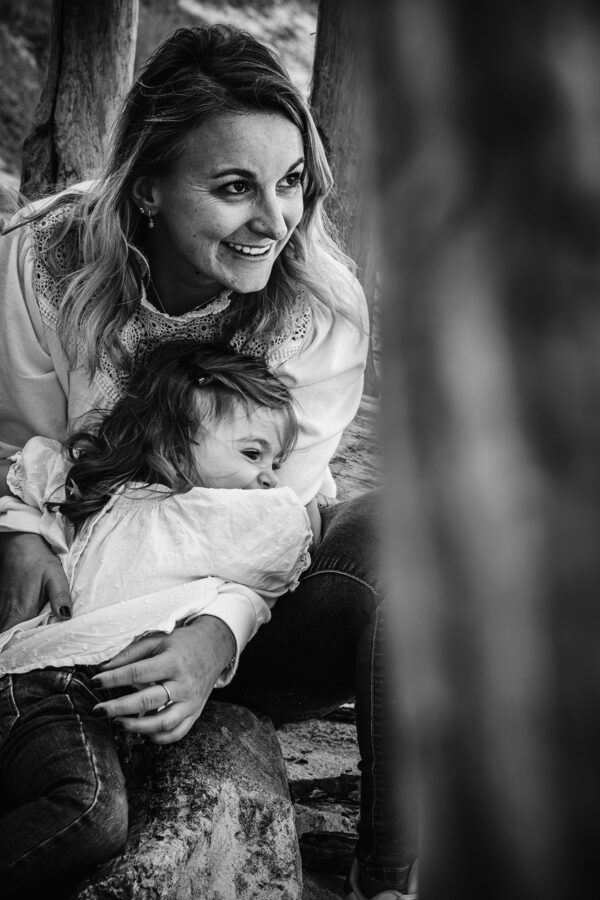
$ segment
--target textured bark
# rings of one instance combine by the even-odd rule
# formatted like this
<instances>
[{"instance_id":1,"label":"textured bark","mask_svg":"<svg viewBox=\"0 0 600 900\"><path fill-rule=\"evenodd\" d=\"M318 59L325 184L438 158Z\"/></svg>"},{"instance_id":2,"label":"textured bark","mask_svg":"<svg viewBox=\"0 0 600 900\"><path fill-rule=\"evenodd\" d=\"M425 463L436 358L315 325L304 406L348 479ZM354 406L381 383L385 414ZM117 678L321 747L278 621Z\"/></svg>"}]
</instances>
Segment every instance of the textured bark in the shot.
<instances>
[{"instance_id":1,"label":"textured bark","mask_svg":"<svg viewBox=\"0 0 600 900\"><path fill-rule=\"evenodd\" d=\"M30 133L24 143L21 190L26 197L33 197L91 177L104 162L108 136L121 102L132 78L138 18L138 0L53 0L50 48L46 80Z\"/></svg>"},{"instance_id":2,"label":"textured bark","mask_svg":"<svg viewBox=\"0 0 600 900\"><path fill-rule=\"evenodd\" d=\"M402 721L422 798L422 898L553 900L597 893L600 716L600 417L600 193L598 89L600 82L600 17L593 4L536 2L446 3L441 0L387 0L371 8L379 89L386 269L384 411L390 484L388 566L397 608L397 642Z\"/></svg>"},{"instance_id":3,"label":"textured bark","mask_svg":"<svg viewBox=\"0 0 600 900\"><path fill-rule=\"evenodd\" d=\"M357 275L365 291L371 315L375 296L377 263L370 138L371 132L369 99L365 90L364 21L361 5L343 0L320 0L319 4L311 102L316 122L325 145L336 186L335 194L330 199L327 210L337 229L344 249L357 265ZM372 345L367 368L365 391L374 397L378 392Z\"/></svg>"}]
</instances>

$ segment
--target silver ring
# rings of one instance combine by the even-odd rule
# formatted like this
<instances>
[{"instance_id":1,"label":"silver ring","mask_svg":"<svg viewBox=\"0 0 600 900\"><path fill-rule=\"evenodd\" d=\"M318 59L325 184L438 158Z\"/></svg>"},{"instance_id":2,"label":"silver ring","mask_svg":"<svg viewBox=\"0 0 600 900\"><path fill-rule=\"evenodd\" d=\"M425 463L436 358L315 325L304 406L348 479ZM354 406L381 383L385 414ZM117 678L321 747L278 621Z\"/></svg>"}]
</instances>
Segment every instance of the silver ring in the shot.
<instances>
[{"instance_id":1,"label":"silver ring","mask_svg":"<svg viewBox=\"0 0 600 900\"><path fill-rule=\"evenodd\" d=\"M170 692L168 688L164 682L161 682L159 686L163 687L166 692L167 696L167 700L166 704L163 704L163 706L170 705L173 701Z\"/></svg>"}]
</instances>

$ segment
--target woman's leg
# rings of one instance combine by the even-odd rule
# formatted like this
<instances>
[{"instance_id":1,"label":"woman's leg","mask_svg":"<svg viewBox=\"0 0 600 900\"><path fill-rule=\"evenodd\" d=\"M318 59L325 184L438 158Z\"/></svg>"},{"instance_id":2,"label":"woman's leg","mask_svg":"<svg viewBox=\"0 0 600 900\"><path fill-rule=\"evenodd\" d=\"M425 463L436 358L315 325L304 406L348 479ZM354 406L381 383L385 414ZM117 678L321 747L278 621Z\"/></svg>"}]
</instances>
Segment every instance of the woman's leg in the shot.
<instances>
[{"instance_id":1,"label":"woman's leg","mask_svg":"<svg viewBox=\"0 0 600 900\"><path fill-rule=\"evenodd\" d=\"M271 622L263 626L242 654L238 673L230 686L213 694L216 699L226 699L258 709L280 722L298 720L324 713L355 697L362 779L361 814L357 855L363 872L377 885L405 889L409 869L416 856L414 834L400 834L397 764L391 709L392 695L384 657L383 608L380 604L379 516L381 495L374 492L323 511L324 536L297 590L277 600Z\"/></svg>"},{"instance_id":2,"label":"woman's leg","mask_svg":"<svg viewBox=\"0 0 600 900\"><path fill-rule=\"evenodd\" d=\"M49 669L0 678L0 891L2 897L25 896L37 886L48 896L48 887L64 888L122 848L127 836L127 800L123 776L109 725L93 716L91 709L99 699L89 688L86 670Z\"/></svg>"}]
</instances>

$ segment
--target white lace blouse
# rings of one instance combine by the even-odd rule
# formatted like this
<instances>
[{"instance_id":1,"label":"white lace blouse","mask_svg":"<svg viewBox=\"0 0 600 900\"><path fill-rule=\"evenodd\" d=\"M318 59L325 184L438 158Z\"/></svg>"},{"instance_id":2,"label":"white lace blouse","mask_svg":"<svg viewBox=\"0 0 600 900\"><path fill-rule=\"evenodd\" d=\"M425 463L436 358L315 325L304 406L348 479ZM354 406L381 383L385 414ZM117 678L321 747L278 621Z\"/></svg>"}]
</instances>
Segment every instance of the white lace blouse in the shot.
<instances>
[{"instance_id":1,"label":"white lace blouse","mask_svg":"<svg viewBox=\"0 0 600 900\"><path fill-rule=\"evenodd\" d=\"M8 484L15 497L0 498L0 521L4 529L21 530L20 516L23 502L40 512L40 532L58 554L67 575L73 598L73 618L58 622L47 605L37 617L0 634L0 674L24 672L43 667L101 663L143 634L156 631L167 632L201 614L215 615L229 625L236 639L236 657L217 683L218 687L232 679L240 652L262 624L269 620L275 599L297 586L299 576L309 563L310 526L306 510L291 489L251 490L195 488L184 494L172 495L166 487L132 484L121 491L74 536L72 526L58 513L49 512L44 503L64 498L64 483L69 464L56 440L38 437L30 439L9 470Z\"/></svg>"}]
</instances>

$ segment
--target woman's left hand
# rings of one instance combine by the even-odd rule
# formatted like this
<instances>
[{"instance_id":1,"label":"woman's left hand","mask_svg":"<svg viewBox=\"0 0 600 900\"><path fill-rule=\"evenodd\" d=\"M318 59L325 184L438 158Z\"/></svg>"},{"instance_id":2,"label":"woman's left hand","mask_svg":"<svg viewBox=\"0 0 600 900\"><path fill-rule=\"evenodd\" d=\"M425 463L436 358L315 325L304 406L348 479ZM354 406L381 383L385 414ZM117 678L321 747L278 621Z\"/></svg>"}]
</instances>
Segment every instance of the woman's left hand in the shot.
<instances>
[{"instance_id":1,"label":"woman's left hand","mask_svg":"<svg viewBox=\"0 0 600 900\"><path fill-rule=\"evenodd\" d=\"M199 716L217 680L232 658L235 644L231 630L219 619L206 614L189 625L175 630L170 634L152 634L134 642L102 666L103 671L94 677L93 683L104 688L131 686L136 688L136 692L96 705L97 714L114 718L127 731L147 735L152 742L159 744L173 743L185 736Z\"/></svg>"}]
</instances>

